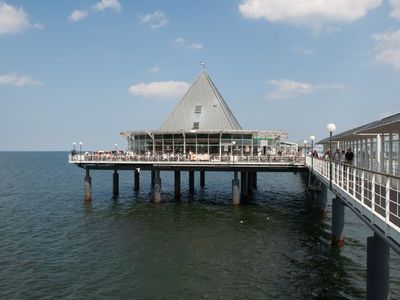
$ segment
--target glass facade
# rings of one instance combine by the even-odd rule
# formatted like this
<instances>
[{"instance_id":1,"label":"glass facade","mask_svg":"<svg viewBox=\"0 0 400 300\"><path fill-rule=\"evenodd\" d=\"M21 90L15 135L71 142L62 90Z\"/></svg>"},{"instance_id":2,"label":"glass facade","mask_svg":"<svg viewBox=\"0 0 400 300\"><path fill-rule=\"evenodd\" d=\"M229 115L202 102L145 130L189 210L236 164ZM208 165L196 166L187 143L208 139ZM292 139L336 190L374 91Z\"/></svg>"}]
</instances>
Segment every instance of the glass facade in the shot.
<instances>
[{"instance_id":1,"label":"glass facade","mask_svg":"<svg viewBox=\"0 0 400 300\"><path fill-rule=\"evenodd\" d=\"M273 133L269 134L267 132L257 133L251 133L247 132L239 133L220 133L194 132L167 133L157 133L153 135L151 133L143 134L132 134L128 136L128 151L138 155L175 154L194 154L223 155L253 156L262 155L274 155L280 152L284 152L291 147L282 146L280 142L282 137L286 137L286 134Z\"/></svg>"}]
</instances>

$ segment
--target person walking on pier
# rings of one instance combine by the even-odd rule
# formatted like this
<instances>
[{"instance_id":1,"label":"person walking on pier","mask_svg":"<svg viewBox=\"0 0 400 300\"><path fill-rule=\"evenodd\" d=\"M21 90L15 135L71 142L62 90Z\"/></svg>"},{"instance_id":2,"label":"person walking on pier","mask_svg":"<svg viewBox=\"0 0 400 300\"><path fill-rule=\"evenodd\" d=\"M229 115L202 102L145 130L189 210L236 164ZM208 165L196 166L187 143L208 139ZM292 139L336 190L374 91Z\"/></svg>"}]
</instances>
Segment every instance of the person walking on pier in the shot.
<instances>
[{"instance_id":1,"label":"person walking on pier","mask_svg":"<svg viewBox=\"0 0 400 300\"><path fill-rule=\"evenodd\" d=\"M352 165L354 157L354 153L351 150L351 148L349 148L346 153L345 155L345 159L346 163Z\"/></svg>"},{"instance_id":2,"label":"person walking on pier","mask_svg":"<svg viewBox=\"0 0 400 300\"><path fill-rule=\"evenodd\" d=\"M341 154L339 149L336 149L336 150L333 157L335 163L339 163L341 160Z\"/></svg>"}]
</instances>

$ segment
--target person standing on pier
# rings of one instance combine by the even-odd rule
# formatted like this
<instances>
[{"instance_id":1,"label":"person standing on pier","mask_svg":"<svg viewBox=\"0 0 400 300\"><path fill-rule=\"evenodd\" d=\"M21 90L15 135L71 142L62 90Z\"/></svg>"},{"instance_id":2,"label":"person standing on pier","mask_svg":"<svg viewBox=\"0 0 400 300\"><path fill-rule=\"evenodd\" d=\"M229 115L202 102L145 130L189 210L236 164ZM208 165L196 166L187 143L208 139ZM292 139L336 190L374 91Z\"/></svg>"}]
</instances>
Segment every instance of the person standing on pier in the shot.
<instances>
[{"instance_id":1,"label":"person standing on pier","mask_svg":"<svg viewBox=\"0 0 400 300\"><path fill-rule=\"evenodd\" d=\"M352 152L351 148L349 148L346 153L345 156L346 163L352 165L354 157L354 153Z\"/></svg>"},{"instance_id":2,"label":"person standing on pier","mask_svg":"<svg viewBox=\"0 0 400 300\"><path fill-rule=\"evenodd\" d=\"M335 163L339 163L341 160L341 154L339 149L336 149L336 150L333 157Z\"/></svg>"}]
</instances>

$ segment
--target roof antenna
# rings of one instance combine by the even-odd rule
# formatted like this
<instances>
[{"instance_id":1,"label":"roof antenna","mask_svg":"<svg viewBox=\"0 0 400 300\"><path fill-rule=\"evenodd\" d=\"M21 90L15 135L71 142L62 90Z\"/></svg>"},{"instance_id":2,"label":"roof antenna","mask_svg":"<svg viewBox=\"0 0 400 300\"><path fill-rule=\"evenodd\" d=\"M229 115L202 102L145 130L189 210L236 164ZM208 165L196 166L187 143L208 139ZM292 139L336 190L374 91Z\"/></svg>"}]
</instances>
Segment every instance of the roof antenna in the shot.
<instances>
[{"instance_id":1,"label":"roof antenna","mask_svg":"<svg viewBox=\"0 0 400 300\"><path fill-rule=\"evenodd\" d=\"M204 61L200 61L200 64L202 67L204 71L206 68L205 62Z\"/></svg>"}]
</instances>

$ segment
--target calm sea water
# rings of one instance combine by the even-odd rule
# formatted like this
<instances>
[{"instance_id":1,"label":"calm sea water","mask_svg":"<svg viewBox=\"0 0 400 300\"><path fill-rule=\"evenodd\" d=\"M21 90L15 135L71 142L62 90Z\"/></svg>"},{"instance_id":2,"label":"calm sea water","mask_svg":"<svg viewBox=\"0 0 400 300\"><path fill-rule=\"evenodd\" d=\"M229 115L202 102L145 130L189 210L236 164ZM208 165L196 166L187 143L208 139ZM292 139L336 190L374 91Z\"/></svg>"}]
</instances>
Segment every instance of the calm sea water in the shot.
<instances>
[{"instance_id":1,"label":"calm sea water","mask_svg":"<svg viewBox=\"0 0 400 300\"><path fill-rule=\"evenodd\" d=\"M59 298L82 299L291 299L335 298L364 299L366 291L366 237L372 233L356 216L346 209L346 246L339 251L330 247L330 232L331 216L322 219L304 192L304 184L298 174L286 173L258 174L258 189L249 204L236 207L230 205L232 173L206 173L206 188L200 190L196 176L196 195L187 195L187 174L182 174L182 190L184 194L181 202L173 202L173 173L162 173L164 203L158 206L150 202L151 195L148 172L141 172L141 192L133 192L133 172L120 172L120 197L112 199L112 171L92 171L94 200L90 203L83 202L83 170L67 164L67 153L51 152L2 152L0 159L0 299L52 299ZM391 294L393 299L400 299L400 257L391 251Z\"/></svg>"}]
</instances>

